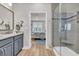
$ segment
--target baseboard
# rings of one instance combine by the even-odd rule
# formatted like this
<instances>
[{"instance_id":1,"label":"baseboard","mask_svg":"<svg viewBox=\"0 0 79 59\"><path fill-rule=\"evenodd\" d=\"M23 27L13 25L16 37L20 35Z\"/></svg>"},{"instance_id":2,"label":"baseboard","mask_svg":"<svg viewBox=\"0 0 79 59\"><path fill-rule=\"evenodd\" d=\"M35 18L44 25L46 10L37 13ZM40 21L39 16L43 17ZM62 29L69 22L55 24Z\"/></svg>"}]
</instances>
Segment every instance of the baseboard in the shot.
<instances>
[{"instance_id":1,"label":"baseboard","mask_svg":"<svg viewBox=\"0 0 79 59\"><path fill-rule=\"evenodd\" d=\"M30 47L24 47L21 49L30 49Z\"/></svg>"}]
</instances>

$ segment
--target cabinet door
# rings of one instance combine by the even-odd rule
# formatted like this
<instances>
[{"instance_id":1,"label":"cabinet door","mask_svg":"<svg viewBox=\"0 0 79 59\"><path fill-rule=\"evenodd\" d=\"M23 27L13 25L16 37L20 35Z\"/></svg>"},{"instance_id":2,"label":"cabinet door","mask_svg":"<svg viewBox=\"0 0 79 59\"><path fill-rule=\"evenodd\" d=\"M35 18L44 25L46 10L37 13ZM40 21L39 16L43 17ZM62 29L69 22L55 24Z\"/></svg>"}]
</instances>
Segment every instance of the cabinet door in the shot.
<instances>
[{"instance_id":1,"label":"cabinet door","mask_svg":"<svg viewBox=\"0 0 79 59\"><path fill-rule=\"evenodd\" d=\"M19 48L18 46L20 52L21 48L22 50L23 44L23 40L24 39L20 38L18 40L19 44L18 42Z\"/></svg>"},{"instance_id":2,"label":"cabinet door","mask_svg":"<svg viewBox=\"0 0 79 59\"><path fill-rule=\"evenodd\" d=\"M23 35L19 35L18 37L17 35L14 39L14 55L17 55L20 50L22 49L23 45Z\"/></svg>"},{"instance_id":3,"label":"cabinet door","mask_svg":"<svg viewBox=\"0 0 79 59\"><path fill-rule=\"evenodd\" d=\"M0 48L0 56L4 56L4 49L2 48Z\"/></svg>"},{"instance_id":4,"label":"cabinet door","mask_svg":"<svg viewBox=\"0 0 79 59\"><path fill-rule=\"evenodd\" d=\"M4 55L7 56L13 56L13 43L10 43L4 46L3 47L4 51Z\"/></svg>"},{"instance_id":5,"label":"cabinet door","mask_svg":"<svg viewBox=\"0 0 79 59\"><path fill-rule=\"evenodd\" d=\"M14 55L17 55L18 51L19 53L18 46L18 38L15 42L14 40Z\"/></svg>"}]
</instances>

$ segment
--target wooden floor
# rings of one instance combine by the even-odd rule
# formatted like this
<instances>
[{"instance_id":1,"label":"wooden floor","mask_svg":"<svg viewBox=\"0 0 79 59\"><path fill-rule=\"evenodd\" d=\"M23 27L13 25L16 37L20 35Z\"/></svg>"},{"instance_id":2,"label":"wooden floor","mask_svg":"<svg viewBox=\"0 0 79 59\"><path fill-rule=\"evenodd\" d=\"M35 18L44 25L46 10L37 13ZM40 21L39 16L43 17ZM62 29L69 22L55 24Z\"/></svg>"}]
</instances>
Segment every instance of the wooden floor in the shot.
<instances>
[{"instance_id":1,"label":"wooden floor","mask_svg":"<svg viewBox=\"0 0 79 59\"><path fill-rule=\"evenodd\" d=\"M43 45L36 44L33 40L32 45L33 46L29 49L24 49L16 56L55 56L54 52L50 49L45 49L47 48Z\"/></svg>"}]
</instances>

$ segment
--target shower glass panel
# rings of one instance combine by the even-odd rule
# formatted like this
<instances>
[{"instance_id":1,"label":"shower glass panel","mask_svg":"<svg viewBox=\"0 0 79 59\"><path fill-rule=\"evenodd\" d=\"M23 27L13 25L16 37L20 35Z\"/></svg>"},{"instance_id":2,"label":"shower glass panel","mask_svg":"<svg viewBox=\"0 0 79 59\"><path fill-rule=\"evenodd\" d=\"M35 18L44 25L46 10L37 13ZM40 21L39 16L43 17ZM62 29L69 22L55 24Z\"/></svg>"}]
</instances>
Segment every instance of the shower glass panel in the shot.
<instances>
[{"instance_id":1,"label":"shower glass panel","mask_svg":"<svg viewBox=\"0 0 79 59\"><path fill-rule=\"evenodd\" d=\"M61 34L60 39L61 52L60 50L61 53L61 56L77 56L79 53L79 43L78 45L79 41L79 27L78 29L79 25L78 19L79 21L78 16L79 6L78 8L79 4L69 3L61 3L60 7L61 9L60 16L61 20L60 18L61 22L61 29L60 36Z\"/></svg>"},{"instance_id":2,"label":"shower glass panel","mask_svg":"<svg viewBox=\"0 0 79 59\"><path fill-rule=\"evenodd\" d=\"M60 54L61 50L60 47L61 49L60 44L60 28L61 30L60 25L61 25L60 18L60 12L59 8L60 8L58 3L57 5L54 12L53 25L53 30L54 28L53 33L54 33L53 36L54 34L53 40L54 38L53 43L54 47L53 47L55 52L57 52L54 54L60 55L61 53Z\"/></svg>"}]
</instances>

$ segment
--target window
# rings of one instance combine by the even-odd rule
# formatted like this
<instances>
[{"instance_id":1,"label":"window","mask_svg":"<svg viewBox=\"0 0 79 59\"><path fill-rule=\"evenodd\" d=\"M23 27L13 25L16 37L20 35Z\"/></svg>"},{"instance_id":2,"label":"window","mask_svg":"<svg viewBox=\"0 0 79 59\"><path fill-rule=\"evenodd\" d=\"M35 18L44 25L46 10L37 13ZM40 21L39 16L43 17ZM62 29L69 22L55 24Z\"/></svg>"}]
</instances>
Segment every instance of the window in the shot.
<instances>
[{"instance_id":1,"label":"window","mask_svg":"<svg viewBox=\"0 0 79 59\"><path fill-rule=\"evenodd\" d=\"M45 26L44 22L32 22L32 34L35 33L39 33L44 32L44 24Z\"/></svg>"},{"instance_id":2,"label":"window","mask_svg":"<svg viewBox=\"0 0 79 59\"><path fill-rule=\"evenodd\" d=\"M65 23L65 30L70 31L71 29L71 23L67 23L66 25Z\"/></svg>"},{"instance_id":3,"label":"window","mask_svg":"<svg viewBox=\"0 0 79 59\"><path fill-rule=\"evenodd\" d=\"M67 23L67 30L71 30L71 23Z\"/></svg>"}]
</instances>

